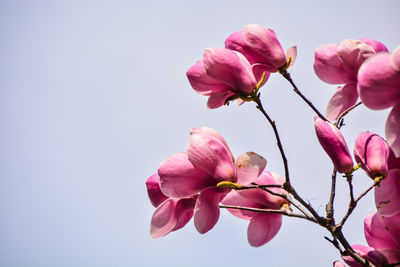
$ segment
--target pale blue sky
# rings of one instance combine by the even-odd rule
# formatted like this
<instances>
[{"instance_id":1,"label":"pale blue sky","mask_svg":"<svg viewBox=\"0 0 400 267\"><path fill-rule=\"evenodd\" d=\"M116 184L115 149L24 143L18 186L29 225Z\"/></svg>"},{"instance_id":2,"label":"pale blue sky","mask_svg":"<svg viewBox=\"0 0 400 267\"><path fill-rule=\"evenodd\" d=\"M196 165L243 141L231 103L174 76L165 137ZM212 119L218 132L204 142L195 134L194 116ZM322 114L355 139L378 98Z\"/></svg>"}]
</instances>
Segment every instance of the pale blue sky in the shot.
<instances>
[{"instance_id":1,"label":"pale blue sky","mask_svg":"<svg viewBox=\"0 0 400 267\"><path fill-rule=\"evenodd\" d=\"M222 46L227 35L250 23L257 23L275 30L285 49L293 45L298 45L298 60L290 72L301 89L322 111L336 88L318 80L312 69L314 49L320 45L365 37L380 40L391 50L400 45L399 1L231 1L2 1L0 6L0 266L246 266L329 266L340 255L323 237L326 232L307 222L286 217L279 235L265 246L256 249L249 246L246 239L247 224L224 211L216 227L205 235L197 234L192 221L183 229L158 240L149 237L149 224L153 208L147 198L144 181L156 171L159 163L169 155L185 150L188 134L192 127L209 126L221 131L235 155L248 151L258 152L268 160L267 170L283 174L283 168L270 127L251 103L212 110L206 110L206 98L196 94L189 85L185 73L207 47ZM262 99L267 110L277 122L287 152L294 185L322 214L328 195L331 164L317 142L313 126L313 114L280 76L274 74L262 90ZM383 124L388 111L373 112L362 107L348 116L343 131L351 150L356 134L369 129L383 135ZM363 201L344 229L352 243L365 243L362 227L363 216L374 210L373 199L371 195ZM347 204L347 190L343 181L339 181L338 204ZM355 175L359 192L371 183L365 175Z\"/></svg>"}]
</instances>

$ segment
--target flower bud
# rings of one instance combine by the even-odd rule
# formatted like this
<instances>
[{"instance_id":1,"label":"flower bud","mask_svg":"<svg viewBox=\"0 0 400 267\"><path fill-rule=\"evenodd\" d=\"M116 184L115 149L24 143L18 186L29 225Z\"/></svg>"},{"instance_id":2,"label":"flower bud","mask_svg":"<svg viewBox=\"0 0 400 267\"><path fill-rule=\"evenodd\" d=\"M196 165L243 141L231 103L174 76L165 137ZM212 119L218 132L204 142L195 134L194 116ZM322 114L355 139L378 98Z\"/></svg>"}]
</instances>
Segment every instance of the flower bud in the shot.
<instances>
[{"instance_id":1,"label":"flower bud","mask_svg":"<svg viewBox=\"0 0 400 267\"><path fill-rule=\"evenodd\" d=\"M350 152L344 139L339 129L330 123L323 120L316 116L315 115L314 120L317 137L322 147L331 159L333 163L336 170L340 173L345 173L351 171L353 167L353 163Z\"/></svg>"},{"instance_id":2,"label":"flower bud","mask_svg":"<svg viewBox=\"0 0 400 267\"><path fill-rule=\"evenodd\" d=\"M371 178L375 178L380 176L385 177L387 176L388 168L389 147L385 140L378 135L371 132L363 132L357 136L355 142L354 151L354 155L357 163L361 163L361 168L364 169Z\"/></svg>"}]
</instances>

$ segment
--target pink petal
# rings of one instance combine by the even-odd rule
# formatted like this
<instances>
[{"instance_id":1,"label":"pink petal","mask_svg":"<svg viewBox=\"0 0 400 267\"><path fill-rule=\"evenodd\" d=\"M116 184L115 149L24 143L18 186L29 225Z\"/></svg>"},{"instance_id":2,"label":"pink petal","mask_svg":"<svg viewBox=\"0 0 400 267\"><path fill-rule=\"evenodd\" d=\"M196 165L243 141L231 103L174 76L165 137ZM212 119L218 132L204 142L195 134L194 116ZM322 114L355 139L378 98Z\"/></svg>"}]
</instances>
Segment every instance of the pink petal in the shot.
<instances>
[{"instance_id":1,"label":"pink petal","mask_svg":"<svg viewBox=\"0 0 400 267\"><path fill-rule=\"evenodd\" d=\"M256 180L263 171L267 163L267 161L261 156L256 153L252 152L247 152L240 155L237 159L235 164L236 168L236 172L237 182L240 184L248 184Z\"/></svg>"},{"instance_id":2,"label":"pink petal","mask_svg":"<svg viewBox=\"0 0 400 267\"><path fill-rule=\"evenodd\" d=\"M252 202L260 204L263 208L272 209L279 209L282 204L286 202L286 200L278 196L275 196L263 190L257 189L248 189L244 190L241 190L237 192L245 199ZM278 176L267 171L264 171L254 182L260 185L275 185L277 184L281 185L284 181ZM282 190L279 188L270 188L268 189L276 193L282 193Z\"/></svg>"},{"instance_id":3,"label":"pink petal","mask_svg":"<svg viewBox=\"0 0 400 267\"><path fill-rule=\"evenodd\" d=\"M290 56L291 60L289 66L289 67L293 65L295 62L297 58L297 47L295 46L293 46L289 48L286 52L286 58L289 58Z\"/></svg>"},{"instance_id":4,"label":"pink petal","mask_svg":"<svg viewBox=\"0 0 400 267\"><path fill-rule=\"evenodd\" d=\"M229 191L230 189L213 187L209 187L201 192L197 199L194 211L194 223L196 228L199 233L203 234L207 232L213 228L217 222L219 218L220 211L219 210L218 204Z\"/></svg>"},{"instance_id":5,"label":"pink petal","mask_svg":"<svg viewBox=\"0 0 400 267\"><path fill-rule=\"evenodd\" d=\"M387 177L381 181L380 186L375 187L375 203L378 211L381 216L392 216L400 213L400 169L393 169L389 171Z\"/></svg>"},{"instance_id":6,"label":"pink petal","mask_svg":"<svg viewBox=\"0 0 400 267\"><path fill-rule=\"evenodd\" d=\"M168 158L161 163L158 170L158 173L160 177L160 187L163 193L167 196L181 198L186 197L190 197L208 186L215 184L215 180L205 172L197 168L195 168L189 160L186 153L178 153Z\"/></svg>"},{"instance_id":7,"label":"pink petal","mask_svg":"<svg viewBox=\"0 0 400 267\"><path fill-rule=\"evenodd\" d=\"M230 87L232 91L243 92L248 93L255 89L257 83L253 74L250 64L244 56L237 52L228 49L222 48L209 48L204 51L203 60L204 67L208 75L213 78L222 82Z\"/></svg>"},{"instance_id":8,"label":"pink petal","mask_svg":"<svg viewBox=\"0 0 400 267\"><path fill-rule=\"evenodd\" d=\"M245 41L243 37L242 31L237 31L229 36L225 41L225 47L232 50L237 51L244 55L247 59L252 65L256 63L265 63L265 58L259 53L251 48Z\"/></svg>"},{"instance_id":9,"label":"pink petal","mask_svg":"<svg viewBox=\"0 0 400 267\"><path fill-rule=\"evenodd\" d=\"M156 174L154 174L146 180L146 185L149 198L153 206L155 207L159 206L162 202L166 200L168 197L164 195L161 191L159 183L161 181L157 172Z\"/></svg>"},{"instance_id":10,"label":"pink petal","mask_svg":"<svg viewBox=\"0 0 400 267\"><path fill-rule=\"evenodd\" d=\"M390 61L393 68L396 72L400 73L400 47L399 45L391 54Z\"/></svg>"},{"instance_id":11,"label":"pink petal","mask_svg":"<svg viewBox=\"0 0 400 267\"><path fill-rule=\"evenodd\" d=\"M387 142L393 151L396 156L396 157L400 157L400 103L399 103L392 109L387 118L385 125L385 135Z\"/></svg>"},{"instance_id":12,"label":"pink petal","mask_svg":"<svg viewBox=\"0 0 400 267\"><path fill-rule=\"evenodd\" d=\"M361 163L361 167L366 171L371 178L373 178L381 176L386 177L388 170L388 159L390 150L388 145L383 138L378 135L371 132L363 132L356 137L354 149L354 155L357 163Z\"/></svg>"},{"instance_id":13,"label":"pink petal","mask_svg":"<svg viewBox=\"0 0 400 267\"><path fill-rule=\"evenodd\" d=\"M381 216L376 212L370 214L365 217L364 222L364 231L365 237L369 246L376 249L387 248L399 248L397 242L388 230L383 224Z\"/></svg>"},{"instance_id":14,"label":"pink petal","mask_svg":"<svg viewBox=\"0 0 400 267\"><path fill-rule=\"evenodd\" d=\"M392 247L400 249L400 212L395 215L391 216L387 216L381 217L384 227L391 236L395 242L396 245Z\"/></svg>"},{"instance_id":15,"label":"pink petal","mask_svg":"<svg viewBox=\"0 0 400 267\"><path fill-rule=\"evenodd\" d=\"M193 198L188 198L180 199L177 203L175 209L175 216L177 220L176 224L172 231L178 230L186 225L188 221L192 218L197 197L191 197Z\"/></svg>"},{"instance_id":16,"label":"pink petal","mask_svg":"<svg viewBox=\"0 0 400 267\"><path fill-rule=\"evenodd\" d=\"M392 149L390 149L388 161L388 169L400 169L400 157L396 157Z\"/></svg>"},{"instance_id":17,"label":"pink petal","mask_svg":"<svg viewBox=\"0 0 400 267\"><path fill-rule=\"evenodd\" d=\"M388 263L392 264L400 262L400 249L377 249L378 253L379 252L386 257Z\"/></svg>"},{"instance_id":18,"label":"pink petal","mask_svg":"<svg viewBox=\"0 0 400 267\"><path fill-rule=\"evenodd\" d=\"M321 145L325 151L331 159L335 167L338 172L343 173L350 171L353 167L353 162L349 151L346 143L340 131L335 126L330 123L326 122L319 118L320 117L314 116L315 128L318 139Z\"/></svg>"},{"instance_id":19,"label":"pink petal","mask_svg":"<svg viewBox=\"0 0 400 267\"><path fill-rule=\"evenodd\" d=\"M211 77L206 73L201 60L198 60L196 64L189 68L186 74L189 81L193 89L198 93L204 95L210 95L214 93L219 93L229 91L232 89L225 84Z\"/></svg>"},{"instance_id":20,"label":"pink petal","mask_svg":"<svg viewBox=\"0 0 400 267\"><path fill-rule=\"evenodd\" d=\"M263 245L269 242L272 238L276 236L280 229L282 224L282 215L278 214L266 213L257 213L251 220L249 224L247 233L248 239L249 244L254 247L258 247Z\"/></svg>"},{"instance_id":21,"label":"pink petal","mask_svg":"<svg viewBox=\"0 0 400 267\"><path fill-rule=\"evenodd\" d=\"M393 68L390 61L390 54L386 53L380 53L368 59L360 68L358 74L358 90L361 100L368 108L375 109L384 109L395 105L400 102L400 73L396 72Z\"/></svg>"},{"instance_id":22,"label":"pink petal","mask_svg":"<svg viewBox=\"0 0 400 267\"><path fill-rule=\"evenodd\" d=\"M153 214L151 221L150 234L153 238L158 238L164 236L174 229L176 225L177 221L175 214L175 210L178 199L169 198L165 201L159 206L157 208Z\"/></svg>"},{"instance_id":23,"label":"pink petal","mask_svg":"<svg viewBox=\"0 0 400 267\"><path fill-rule=\"evenodd\" d=\"M345 40L340 43L337 51L337 55L348 68L356 72L364 61L375 54L375 50L370 46L363 41L355 40Z\"/></svg>"},{"instance_id":24,"label":"pink petal","mask_svg":"<svg viewBox=\"0 0 400 267\"><path fill-rule=\"evenodd\" d=\"M372 47L375 51L376 53L381 52L388 52L388 50L384 44L378 41L366 38L362 38L358 40L360 40Z\"/></svg>"},{"instance_id":25,"label":"pink petal","mask_svg":"<svg viewBox=\"0 0 400 267\"><path fill-rule=\"evenodd\" d=\"M347 266L343 263L339 261L335 261L333 264L333 267L345 267Z\"/></svg>"},{"instance_id":26,"label":"pink petal","mask_svg":"<svg viewBox=\"0 0 400 267\"><path fill-rule=\"evenodd\" d=\"M286 57L281 45L279 41L276 36L275 32L260 25L251 24L244 27L242 31L244 40L252 49L256 51L260 54L273 66L277 69L283 66L286 62ZM257 63L263 63L262 61Z\"/></svg>"},{"instance_id":27,"label":"pink petal","mask_svg":"<svg viewBox=\"0 0 400 267\"><path fill-rule=\"evenodd\" d=\"M225 103L227 98L235 94L236 93L230 92L222 92L220 93L215 93L209 96L207 104L207 107L210 109L214 109L223 106Z\"/></svg>"},{"instance_id":28,"label":"pink petal","mask_svg":"<svg viewBox=\"0 0 400 267\"><path fill-rule=\"evenodd\" d=\"M222 205L237 206L251 208L264 208L262 204L257 203L243 197L239 193L239 191L232 191L227 194L227 195L222 201ZM227 209L231 214L237 217L242 219L249 220L254 217L257 213L253 211L242 210L236 209Z\"/></svg>"},{"instance_id":29,"label":"pink petal","mask_svg":"<svg viewBox=\"0 0 400 267\"><path fill-rule=\"evenodd\" d=\"M235 173L230 151L222 142L213 136L208 135L204 134L194 134L189 137L189 140L187 150L189 160L195 167L200 169L206 172L214 178L215 184L221 181L235 181Z\"/></svg>"},{"instance_id":30,"label":"pink petal","mask_svg":"<svg viewBox=\"0 0 400 267\"><path fill-rule=\"evenodd\" d=\"M264 81L261 85L260 87L261 87L266 83L270 76L271 72L277 71L275 69L275 68L266 64L263 64L257 63L252 65L252 70L257 81L259 82L262 78L262 77L265 72L265 77Z\"/></svg>"},{"instance_id":31,"label":"pink petal","mask_svg":"<svg viewBox=\"0 0 400 267\"><path fill-rule=\"evenodd\" d=\"M385 257L380 253L374 249L372 248L361 245L352 245L352 248L361 256L366 259L367 259L376 266L383 266L383 264L387 262ZM350 256L342 256L342 258L346 263L352 267L363 267L363 265L362 265L356 261Z\"/></svg>"},{"instance_id":32,"label":"pink petal","mask_svg":"<svg viewBox=\"0 0 400 267\"><path fill-rule=\"evenodd\" d=\"M357 81L356 80L355 72L347 68L339 58L337 55L338 44L329 44L318 47L315 52L314 70L317 76L323 81L330 84L342 84L349 83Z\"/></svg>"},{"instance_id":33,"label":"pink petal","mask_svg":"<svg viewBox=\"0 0 400 267\"><path fill-rule=\"evenodd\" d=\"M357 90L356 83L349 83L342 87L338 87L336 92L332 97L329 102L326 109L326 115L327 119L331 121L335 121L341 113L355 104L358 98L358 94Z\"/></svg>"},{"instance_id":34,"label":"pink petal","mask_svg":"<svg viewBox=\"0 0 400 267\"><path fill-rule=\"evenodd\" d=\"M158 206L153 215L151 221L150 233L153 238L158 238L164 236L170 232L177 230L181 228L190 220L192 216L195 203L195 198L178 199L170 198L165 201L159 206Z\"/></svg>"},{"instance_id":35,"label":"pink petal","mask_svg":"<svg viewBox=\"0 0 400 267\"><path fill-rule=\"evenodd\" d=\"M212 136L216 138L224 144L229 151L231 155L232 161L234 161L234 157L229 148L225 140L221 134L217 131L214 129L207 127L202 127L198 128L193 128L190 133L190 135L197 134L203 134Z\"/></svg>"}]
</instances>

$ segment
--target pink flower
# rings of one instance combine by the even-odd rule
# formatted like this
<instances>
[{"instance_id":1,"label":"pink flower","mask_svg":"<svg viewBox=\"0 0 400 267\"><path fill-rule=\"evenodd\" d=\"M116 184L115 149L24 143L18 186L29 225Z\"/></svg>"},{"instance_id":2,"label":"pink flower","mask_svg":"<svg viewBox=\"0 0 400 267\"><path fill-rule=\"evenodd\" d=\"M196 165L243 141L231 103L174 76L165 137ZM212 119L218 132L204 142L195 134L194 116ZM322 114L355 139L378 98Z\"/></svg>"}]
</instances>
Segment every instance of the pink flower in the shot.
<instances>
[{"instance_id":1,"label":"pink flower","mask_svg":"<svg viewBox=\"0 0 400 267\"><path fill-rule=\"evenodd\" d=\"M253 71L258 81L265 71L268 76L270 72L277 72L280 68L285 66L288 57L292 58L289 66L294 64L297 54L297 50L295 46L288 49L286 55L283 49L273 30L264 27L260 25L252 24L245 26L242 30L232 34L225 40L225 47L242 53L249 61L253 66Z\"/></svg>"},{"instance_id":2,"label":"pink flower","mask_svg":"<svg viewBox=\"0 0 400 267\"><path fill-rule=\"evenodd\" d=\"M376 266L384 266L384 264L387 264L387 260L384 255L383 255L378 251L370 247L368 247L361 245L352 245L353 250L359 254L362 257L366 259L372 263ZM363 265L362 265L355 260L350 256L342 256L342 258L349 266L354 267L363 267Z\"/></svg>"},{"instance_id":3,"label":"pink flower","mask_svg":"<svg viewBox=\"0 0 400 267\"><path fill-rule=\"evenodd\" d=\"M358 92L363 103L369 108L376 110L388 108L400 103L400 47L397 47L391 54L387 53L380 53L365 62L360 69L358 75Z\"/></svg>"},{"instance_id":4,"label":"pink flower","mask_svg":"<svg viewBox=\"0 0 400 267\"><path fill-rule=\"evenodd\" d=\"M249 211L234 209L228 209L228 211L238 218L250 220L247 233L248 241L251 246L257 247L265 244L271 240L278 232L282 223L282 215L278 214ZM247 190L233 191L226 196L222 202L222 204L227 205L253 208L268 209L274 209L279 210L282 204L286 203L286 200L280 197L272 195L259 189L245 189ZM282 185L284 181L280 176L271 173L265 170L254 182L260 185L273 184L278 184ZM277 193L282 193L280 189L270 189Z\"/></svg>"},{"instance_id":5,"label":"pink flower","mask_svg":"<svg viewBox=\"0 0 400 267\"><path fill-rule=\"evenodd\" d=\"M379 52L387 51L386 47L380 42L369 39L362 39L358 40L345 40L338 44L329 44L318 47L315 53L314 69L317 76L323 81L330 84L344 84L344 86L338 87L336 92L329 102L326 111L327 118L332 121L336 119L342 112L356 103L358 97L357 86L357 72L365 60Z\"/></svg>"},{"instance_id":6,"label":"pink flower","mask_svg":"<svg viewBox=\"0 0 400 267\"><path fill-rule=\"evenodd\" d=\"M212 229L218 220L219 216L219 209L218 204L231 189L217 187L218 183L225 181L231 182L246 183L255 179L261 174L266 164L266 160L257 154L252 152L247 153L240 155L234 164L232 155L223 138L219 133L212 129L204 127L192 129L186 153L179 153L172 156L163 161L160 165L158 171L160 178L160 183L161 191L166 195L173 198L186 198L197 194L198 196L194 210L194 223L196 228L200 233L204 233Z\"/></svg>"},{"instance_id":7,"label":"pink flower","mask_svg":"<svg viewBox=\"0 0 400 267\"><path fill-rule=\"evenodd\" d=\"M344 139L339 129L330 123L323 120L316 116L315 115L314 120L317 137L322 147L331 159L334 165L336 170L340 173L345 173L351 171L353 167L353 163L350 152Z\"/></svg>"},{"instance_id":8,"label":"pink flower","mask_svg":"<svg viewBox=\"0 0 400 267\"><path fill-rule=\"evenodd\" d=\"M248 94L255 89L257 85L257 81L253 74L251 66L247 59L240 53L224 48L209 48L204 51L203 59L195 63L187 72L188 79L193 89L198 93L209 97L207 105L211 109L217 108L225 104L226 100L230 97L238 93Z\"/></svg>"},{"instance_id":9,"label":"pink flower","mask_svg":"<svg viewBox=\"0 0 400 267\"><path fill-rule=\"evenodd\" d=\"M400 158L400 103L399 103L392 109L387 118L385 126L385 136L388 143L397 158Z\"/></svg>"},{"instance_id":10,"label":"pink flower","mask_svg":"<svg viewBox=\"0 0 400 267\"><path fill-rule=\"evenodd\" d=\"M383 138L378 135L371 132L365 132L358 135L355 141L354 151L354 155L357 163L361 163L361 168L364 169L371 178L380 177L386 177L388 170L388 160L390 149L388 145Z\"/></svg>"},{"instance_id":11,"label":"pink flower","mask_svg":"<svg viewBox=\"0 0 400 267\"><path fill-rule=\"evenodd\" d=\"M381 181L380 185L375 187L375 204L377 208L378 212L381 216L393 216L400 213L400 169L390 169L388 173L387 177Z\"/></svg>"},{"instance_id":12,"label":"pink flower","mask_svg":"<svg viewBox=\"0 0 400 267\"><path fill-rule=\"evenodd\" d=\"M379 215L380 214L376 212L370 214L365 217L364 222L364 232L368 245L378 251L386 257L389 263L394 263L400 261L400 213L394 216L387 217L383 217Z\"/></svg>"},{"instance_id":13,"label":"pink flower","mask_svg":"<svg viewBox=\"0 0 400 267\"><path fill-rule=\"evenodd\" d=\"M196 200L196 196L178 199L174 198L169 198L161 192L159 184L159 174L154 174L146 181L146 185L149 197L152 204L156 209L151 220L150 235L154 238L158 238L164 236L170 232L182 228L191 219Z\"/></svg>"}]
</instances>

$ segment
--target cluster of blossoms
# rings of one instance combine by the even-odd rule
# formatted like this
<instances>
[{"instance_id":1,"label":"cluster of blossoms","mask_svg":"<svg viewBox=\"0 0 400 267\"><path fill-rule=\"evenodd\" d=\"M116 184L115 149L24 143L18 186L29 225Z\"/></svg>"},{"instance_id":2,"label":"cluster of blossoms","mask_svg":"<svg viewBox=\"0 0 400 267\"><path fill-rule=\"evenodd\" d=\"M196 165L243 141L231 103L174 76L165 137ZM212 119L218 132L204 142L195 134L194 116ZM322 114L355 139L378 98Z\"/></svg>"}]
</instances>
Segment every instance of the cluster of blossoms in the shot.
<instances>
[{"instance_id":1,"label":"cluster of blossoms","mask_svg":"<svg viewBox=\"0 0 400 267\"><path fill-rule=\"evenodd\" d=\"M187 151L170 156L160 164L157 174L152 175L146 182L148 193L152 203L156 208L151 221L151 237L161 237L184 226L194 214L194 224L199 233L205 233L212 229L219 219L219 204L222 200L223 204L263 208L280 209L286 200L255 190L248 190L241 192L232 191L229 187L223 185L236 183L246 185L255 182L263 184L282 184L282 179L278 176L264 170L267 162L264 158L253 152L243 153L235 160L223 137L216 130L206 127L192 129L189 139ZM251 220L248 232L249 243L254 246L261 246L273 238L281 227L282 215L276 214L255 214L255 212L231 210L232 214L242 218Z\"/></svg>"},{"instance_id":2,"label":"cluster of blossoms","mask_svg":"<svg viewBox=\"0 0 400 267\"><path fill-rule=\"evenodd\" d=\"M381 137L371 132L363 132L356 137L354 148L354 158L359 165L367 174L379 184L375 188L375 201L377 212L367 215L364 220L364 232L369 247L361 245L351 246L357 253L377 266L384 266L400 262L400 102L400 46L390 54L387 49L382 43L368 39L345 40L340 44L330 44L319 47L315 53L315 59L314 70L318 77L325 82L333 84L346 84L339 87L329 102L326 112L327 119L334 121L346 110L354 105L359 97L364 105L371 109L382 109L393 107L386 121L386 139L388 143ZM322 146L330 157L337 171L349 175L353 170L353 163L351 155L344 139L339 129L330 123L316 117L315 122L317 136ZM343 256L344 261L351 266L363 266L349 256ZM342 263L336 262L335 267L346 266Z\"/></svg>"},{"instance_id":3,"label":"cluster of blossoms","mask_svg":"<svg viewBox=\"0 0 400 267\"><path fill-rule=\"evenodd\" d=\"M350 266L400 266L400 46L390 54L385 45L372 39L345 40L341 43L321 46L316 50L314 68L316 75L326 83L340 85L327 105L326 118L302 95L291 79L287 69L294 64L297 53L296 47L289 48L285 53L274 32L259 25L247 25L241 30L230 35L225 41L225 48L209 48L204 51L203 58L195 63L187 72L188 79L195 92L208 97L207 106L211 109L218 108L236 99L240 104L252 101L256 103L273 128L285 167L285 180L276 174L264 170L267 162L263 157L253 152L244 153L235 159L225 140L216 130L205 127L192 129L186 151L172 155L161 163L156 174L152 175L146 182L149 198L156 209L151 220L151 237L158 238L183 227L193 217L197 231L203 234L212 229L218 221L220 208L225 208L236 217L250 221L247 232L249 244L256 247L266 244L277 234L281 227L283 215L306 219L325 227L333 236L332 242L341 253L343 260ZM351 191L351 200L347 213L337 225L333 216L333 198L327 205L327 216L322 217L300 197L290 183L287 162L275 123L262 108L259 90L267 81L271 73L279 73L291 83L295 90L317 114L314 119L317 138L334 165L334 179L337 171L346 177ZM360 133L355 140L353 153L356 165L340 130L344 115L361 103L356 104L358 98L370 109L392 108L386 122L385 131L386 140L375 133L367 132ZM349 246L341 231L343 225L359 201L370 189L374 189L377 212L365 216L364 231L368 246L360 245ZM352 175L360 166L373 181L373 185L357 198L353 198ZM292 213L292 206L299 210L301 214ZM333 266L346 266L338 261Z\"/></svg>"}]
</instances>

